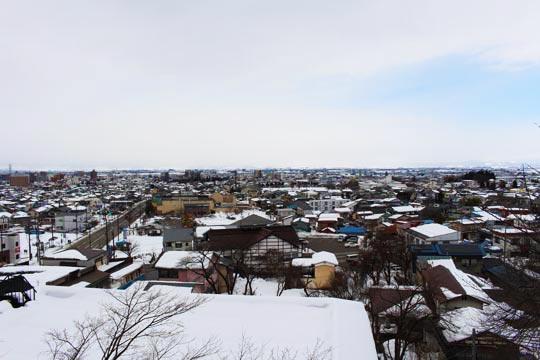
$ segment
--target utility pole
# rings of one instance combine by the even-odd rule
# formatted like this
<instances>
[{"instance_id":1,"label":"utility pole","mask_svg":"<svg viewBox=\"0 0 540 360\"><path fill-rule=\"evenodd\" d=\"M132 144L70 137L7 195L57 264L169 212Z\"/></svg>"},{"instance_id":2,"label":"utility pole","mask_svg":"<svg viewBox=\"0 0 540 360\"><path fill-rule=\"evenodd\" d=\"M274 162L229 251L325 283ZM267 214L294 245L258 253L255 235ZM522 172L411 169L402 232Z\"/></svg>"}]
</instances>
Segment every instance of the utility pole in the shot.
<instances>
[{"instance_id":1,"label":"utility pole","mask_svg":"<svg viewBox=\"0 0 540 360\"><path fill-rule=\"evenodd\" d=\"M39 222L36 218L35 229L36 229L37 245L37 254L38 264L41 265L41 244L39 236Z\"/></svg>"},{"instance_id":2,"label":"utility pole","mask_svg":"<svg viewBox=\"0 0 540 360\"><path fill-rule=\"evenodd\" d=\"M78 229L79 231L78 224L78 206L77 204L79 203L76 203L75 206L75 214L76 230L76 242L78 239Z\"/></svg>"},{"instance_id":3,"label":"utility pole","mask_svg":"<svg viewBox=\"0 0 540 360\"><path fill-rule=\"evenodd\" d=\"M476 331L477 330L473 329L472 334L472 341L471 356L471 360L477 360L477 356L476 339Z\"/></svg>"},{"instance_id":4,"label":"utility pole","mask_svg":"<svg viewBox=\"0 0 540 360\"><path fill-rule=\"evenodd\" d=\"M28 245L29 257L29 261L33 260L32 259L31 241L31 229L30 225L28 225L26 226L28 237Z\"/></svg>"},{"instance_id":5,"label":"utility pole","mask_svg":"<svg viewBox=\"0 0 540 360\"><path fill-rule=\"evenodd\" d=\"M91 234L92 236L91 228L91 224L89 227L88 220L88 215L86 218L86 224L88 225L86 225L88 229L88 237L89 247L92 248L92 241Z\"/></svg>"},{"instance_id":6,"label":"utility pole","mask_svg":"<svg viewBox=\"0 0 540 360\"><path fill-rule=\"evenodd\" d=\"M118 215L116 219L117 227L118 240L117 240L119 243L120 239L120 215Z\"/></svg>"},{"instance_id":7,"label":"utility pole","mask_svg":"<svg viewBox=\"0 0 540 360\"><path fill-rule=\"evenodd\" d=\"M53 211L53 217L51 223L51 238L53 241L54 244L54 234L55 218L55 214Z\"/></svg>"},{"instance_id":8,"label":"utility pole","mask_svg":"<svg viewBox=\"0 0 540 360\"><path fill-rule=\"evenodd\" d=\"M0 230L0 262L2 261L4 257L3 254L3 237L4 229L3 220L2 222L2 228ZM9 224L9 222L7 223ZM7 226L9 227L9 225Z\"/></svg>"},{"instance_id":9,"label":"utility pole","mask_svg":"<svg viewBox=\"0 0 540 360\"><path fill-rule=\"evenodd\" d=\"M108 224L107 213L105 213L105 222L106 228L105 226L106 243L107 247L109 244L109 237Z\"/></svg>"},{"instance_id":10,"label":"utility pole","mask_svg":"<svg viewBox=\"0 0 540 360\"><path fill-rule=\"evenodd\" d=\"M504 223L504 234L503 259L503 263L506 263L507 247L507 225L505 221Z\"/></svg>"}]
</instances>

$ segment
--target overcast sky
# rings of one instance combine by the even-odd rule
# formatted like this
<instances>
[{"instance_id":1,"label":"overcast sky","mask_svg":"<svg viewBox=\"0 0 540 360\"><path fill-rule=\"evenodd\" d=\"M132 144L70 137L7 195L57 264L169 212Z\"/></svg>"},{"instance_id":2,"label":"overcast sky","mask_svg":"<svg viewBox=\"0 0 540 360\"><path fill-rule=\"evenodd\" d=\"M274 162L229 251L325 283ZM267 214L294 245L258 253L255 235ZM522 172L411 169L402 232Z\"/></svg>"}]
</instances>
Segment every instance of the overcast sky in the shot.
<instances>
[{"instance_id":1,"label":"overcast sky","mask_svg":"<svg viewBox=\"0 0 540 360\"><path fill-rule=\"evenodd\" d=\"M3 129L0 144L0 169L12 163L15 168L62 168L66 169L248 167L378 167L389 166L466 165L479 162L538 162L540 155L540 77L540 1L381 1L290 1L204 1L80 1L0 1L0 123Z\"/></svg>"}]
</instances>

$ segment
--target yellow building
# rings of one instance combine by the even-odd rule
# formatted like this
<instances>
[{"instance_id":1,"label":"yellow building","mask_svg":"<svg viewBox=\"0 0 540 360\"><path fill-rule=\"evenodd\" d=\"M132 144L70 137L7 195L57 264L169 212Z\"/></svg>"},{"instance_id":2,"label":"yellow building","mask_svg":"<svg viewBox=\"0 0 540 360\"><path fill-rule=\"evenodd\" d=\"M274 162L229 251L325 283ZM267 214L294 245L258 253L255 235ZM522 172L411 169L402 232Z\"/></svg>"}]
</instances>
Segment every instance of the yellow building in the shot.
<instances>
[{"instance_id":1,"label":"yellow building","mask_svg":"<svg viewBox=\"0 0 540 360\"><path fill-rule=\"evenodd\" d=\"M157 213L161 215L168 214L178 214L189 213L195 215L202 215L210 213L215 210L214 202L212 199L206 196L181 196L177 197L169 197L165 198L155 197L152 202L153 205Z\"/></svg>"},{"instance_id":2,"label":"yellow building","mask_svg":"<svg viewBox=\"0 0 540 360\"><path fill-rule=\"evenodd\" d=\"M237 201L234 195L227 193L221 193L217 192L210 196L210 197L214 202L216 212L231 212L236 210Z\"/></svg>"},{"instance_id":3,"label":"yellow building","mask_svg":"<svg viewBox=\"0 0 540 360\"><path fill-rule=\"evenodd\" d=\"M322 251L323 252L314 253L311 258L297 258L292 260L292 266L301 267L304 273L307 277L308 287L312 289L327 289L331 287L335 277L335 273L338 262L336 257L333 253Z\"/></svg>"}]
</instances>

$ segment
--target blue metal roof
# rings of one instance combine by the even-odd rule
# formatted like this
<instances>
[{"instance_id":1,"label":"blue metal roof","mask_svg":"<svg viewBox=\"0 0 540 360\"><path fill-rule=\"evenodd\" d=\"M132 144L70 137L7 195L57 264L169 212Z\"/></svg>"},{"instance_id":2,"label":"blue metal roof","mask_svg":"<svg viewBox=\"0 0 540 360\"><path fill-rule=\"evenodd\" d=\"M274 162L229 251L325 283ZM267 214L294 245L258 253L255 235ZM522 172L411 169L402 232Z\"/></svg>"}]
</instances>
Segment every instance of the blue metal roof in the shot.
<instances>
[{"instance_id":1,"label":"blue metal roof","mask_svg":"<svg viewBox=\"0 0 540 360\"><path fill-rule=\"evenodd\" d=\"M366 233L366 229L364 227L360 227L354 226L348 225L350 226L345 226L339 229L338 232L338 233L342 234L351 235L363 235Z\"/></svg>"}]
</instances>

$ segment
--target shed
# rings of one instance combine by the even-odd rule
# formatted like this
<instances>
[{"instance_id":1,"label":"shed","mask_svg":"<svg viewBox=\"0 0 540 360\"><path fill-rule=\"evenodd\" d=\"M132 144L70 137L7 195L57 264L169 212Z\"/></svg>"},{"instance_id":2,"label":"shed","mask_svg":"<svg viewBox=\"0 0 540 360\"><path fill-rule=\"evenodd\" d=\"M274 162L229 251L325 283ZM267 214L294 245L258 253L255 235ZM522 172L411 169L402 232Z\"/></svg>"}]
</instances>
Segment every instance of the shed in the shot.
<instances>
[{"instance_id":1,"label":"shed","mask_svg":"<svg viewBox=\"0 0 540 360\"><path fill-rule=\"evenodd\" d=\"M20 275L6 275L0 283L0 301L5 300L9 301L13 307L18 307L23 306L27 302L35 299L36 290L28 281L24 276Z\"/></svg>"}]
</instances>

